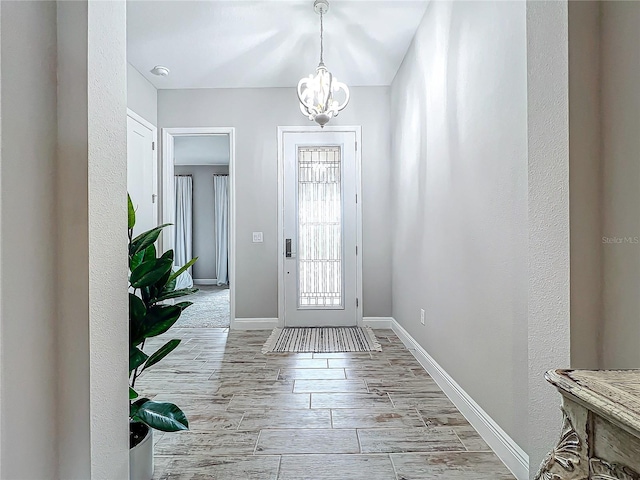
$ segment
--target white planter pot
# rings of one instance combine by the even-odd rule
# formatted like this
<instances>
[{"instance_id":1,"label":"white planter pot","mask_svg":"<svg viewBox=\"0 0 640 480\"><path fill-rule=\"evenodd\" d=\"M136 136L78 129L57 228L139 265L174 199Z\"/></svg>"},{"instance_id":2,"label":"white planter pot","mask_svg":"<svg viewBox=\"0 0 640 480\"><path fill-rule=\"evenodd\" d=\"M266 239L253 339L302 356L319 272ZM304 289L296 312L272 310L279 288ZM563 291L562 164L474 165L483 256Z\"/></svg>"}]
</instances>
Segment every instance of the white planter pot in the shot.
<instances>
[{"instance_id":1,"label":"white planter pot","mask_svg":"<svg viewBox=\"0 0 640 480\"><path fill-rule=\"evenodd\" d=\"M153 446L153 429L149 428L147 434L141 443L130 449L130 480L152 480L154 471Z\"/></svg>"}]
</instances>

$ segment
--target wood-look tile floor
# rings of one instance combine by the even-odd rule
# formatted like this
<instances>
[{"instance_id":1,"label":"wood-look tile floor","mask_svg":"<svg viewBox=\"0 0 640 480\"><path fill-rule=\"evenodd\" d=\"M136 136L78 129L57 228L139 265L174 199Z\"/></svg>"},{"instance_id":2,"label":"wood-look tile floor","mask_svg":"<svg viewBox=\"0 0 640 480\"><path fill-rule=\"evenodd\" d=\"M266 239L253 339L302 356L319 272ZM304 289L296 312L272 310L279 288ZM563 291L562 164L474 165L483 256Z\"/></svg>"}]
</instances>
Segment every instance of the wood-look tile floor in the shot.
<instances>
[{"instance_id":1,"label":"wood-look tile floor","mask_svg":"<svg viewBox=\"0 0 640 480\"><path fill-rule=\"evenodd\" d=\"M182 344L163 361L142 374L136 388L147 396L176 403L186 412L190 423L190 432L155 434L155 479L283 480L356 480L360 479L401 480L432 479L438 480L510 480L514 478L391 330L375 330L383 348L383 352L319 354L261 354L261 348L270 333L266 331L230 332L226 329L174 328L166 338L153 339L144 350L152 351L169 338L182 338Z\"/></svg>"}]
</instances>

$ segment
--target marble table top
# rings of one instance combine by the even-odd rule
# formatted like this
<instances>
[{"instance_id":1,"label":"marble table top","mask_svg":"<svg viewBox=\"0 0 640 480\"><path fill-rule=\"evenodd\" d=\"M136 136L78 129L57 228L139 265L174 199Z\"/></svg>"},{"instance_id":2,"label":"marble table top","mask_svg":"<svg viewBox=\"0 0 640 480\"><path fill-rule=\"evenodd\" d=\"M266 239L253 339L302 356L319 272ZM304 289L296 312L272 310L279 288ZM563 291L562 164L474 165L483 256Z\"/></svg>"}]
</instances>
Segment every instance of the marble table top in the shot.
<instances>
[{"instance_id":1,"label":"marble table top","mask_svg":"<svg viewBox=\"0 0 640 480\"><path fill-rule=\"evenodd\" d=\"M546 373L546 379L564 393L570 396L604 418L609 419L634 435L640 436L640 370L553 370Z\"/></svg>"}]
</instances>

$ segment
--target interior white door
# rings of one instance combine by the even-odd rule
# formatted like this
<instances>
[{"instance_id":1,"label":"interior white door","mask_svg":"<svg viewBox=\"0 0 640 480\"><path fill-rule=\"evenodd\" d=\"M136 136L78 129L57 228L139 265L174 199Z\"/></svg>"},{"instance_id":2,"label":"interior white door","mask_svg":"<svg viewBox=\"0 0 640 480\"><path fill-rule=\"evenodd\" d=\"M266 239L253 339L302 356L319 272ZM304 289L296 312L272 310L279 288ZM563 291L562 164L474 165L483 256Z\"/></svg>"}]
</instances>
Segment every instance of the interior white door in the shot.
<instances>
[{"instance_id":1,"label":"interior white door","mask_svg":"<svg viewBox=\"0 0 640 480\"><path fill-rule=\"evenodd\" d=\"M154 151L155 131L128 115L127 120L127 186L129 194L136 209L136 224L134 230L135 235L155 227L158 223L157 218L158 214L156 201L157 187L157 168Z\"/></svg>"},{"instance_id":2,"label":"interior white door","mask_svg":"<svg viewBox=\"0 0 640 480\"><path fill-rule=\"evenodd\" d=\"M283 224L284 260L284 320L286 326L355 326L357 322L357 212L356 137L355 132L333 132L323 131L310 133L285 132L283 138L284 172L284 220Z\"/></svg>"}]
</instances>

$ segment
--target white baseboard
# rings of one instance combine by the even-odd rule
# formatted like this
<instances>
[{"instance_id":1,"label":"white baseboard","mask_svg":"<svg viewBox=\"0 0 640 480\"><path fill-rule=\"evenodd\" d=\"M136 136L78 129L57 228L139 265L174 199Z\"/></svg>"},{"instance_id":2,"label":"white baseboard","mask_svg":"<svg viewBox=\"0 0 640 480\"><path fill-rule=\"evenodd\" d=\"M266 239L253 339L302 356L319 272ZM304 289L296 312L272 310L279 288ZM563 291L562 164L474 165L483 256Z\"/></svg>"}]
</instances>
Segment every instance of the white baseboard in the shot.
<instances>
[{"instance_id":1,"label":"white baseboard","mask_svg":"<svg viewBox=\"0 0 640 480\"><path fill-rule=\"evenodd\" d=\"M271 330L278 327L278 318L236 318L231 324L231 330Z\"/></svg>"},{"instance_id":2,"label":"white baseboard","mask_svg":"<svg viewBox=\"0 0 640 480\"><path fill-rule=\"evenodd\" d=\"M196 285L217 285L217 279L193 279L193 283Z\"/></svg>"},{"instance_id":3,"label":"white baseboard","mask_svg":"<svg viewBox=\"0 0 640 480\"><path fill-rule=\"evenodd\" d=\"M505 464L518 480L529 480L529 457L517 444L455 381L417 342L396 320L392 319L392 328L407 348L411 350L415 357L448 397L483 438L501 460Z\"/></svg>"},{"instance_id":4,"label":"white baseboard","mask_svg":"<svg viewBox=\"0 0 640 480\"><path fill-rule=\"evenodd\" d=\"M363 317L363 324L370 327L374 329L391 329L392 325L393 317Z\"/></svg>"}]
</instances>

